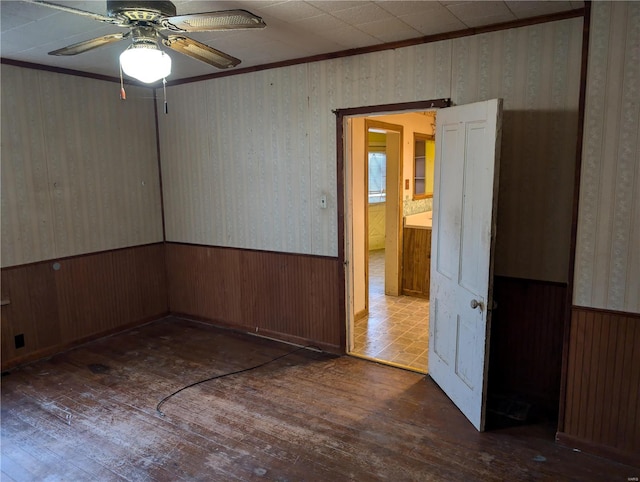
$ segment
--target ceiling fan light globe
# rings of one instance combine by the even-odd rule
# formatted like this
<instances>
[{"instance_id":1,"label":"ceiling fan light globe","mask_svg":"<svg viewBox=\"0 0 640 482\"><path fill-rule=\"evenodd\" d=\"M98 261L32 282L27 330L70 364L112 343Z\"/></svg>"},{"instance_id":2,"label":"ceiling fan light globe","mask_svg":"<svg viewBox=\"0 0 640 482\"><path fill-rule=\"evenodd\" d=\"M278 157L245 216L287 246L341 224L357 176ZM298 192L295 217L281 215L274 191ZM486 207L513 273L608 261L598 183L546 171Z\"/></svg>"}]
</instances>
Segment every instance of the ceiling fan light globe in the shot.
<instances>
[{"instance_id":1,"label":"ceiling fan light globe","mask_svg":"<svg viewBox=\"0 0 640 482\"><path fill-rule=\"evenodd\" d=\"M124 73L144 83L152 83L167 77L171 72L171 59L169 55L157 48L146 48L148 47L139 48L134 46L125 50L120 56L120 63Z\"/></svg>"}]
</instances>

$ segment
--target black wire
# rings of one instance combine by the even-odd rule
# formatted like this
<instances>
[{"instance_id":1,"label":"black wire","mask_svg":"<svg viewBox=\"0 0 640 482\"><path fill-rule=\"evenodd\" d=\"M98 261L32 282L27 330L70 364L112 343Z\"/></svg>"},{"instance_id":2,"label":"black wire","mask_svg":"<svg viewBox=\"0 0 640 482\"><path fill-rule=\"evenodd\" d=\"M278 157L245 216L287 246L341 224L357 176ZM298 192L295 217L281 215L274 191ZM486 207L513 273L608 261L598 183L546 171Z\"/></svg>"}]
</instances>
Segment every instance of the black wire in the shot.
<instances>
[{"instance_id":1,"label":"black wire","mask_svg":"<svg viewBox=\"0 0 640 482\"><path fill-rule=\"evenodd\" d=\"M163 418L165 415L160 409L163 404L168 400L179 393L189 388L214 380L238 374L257 369L302 350L309 348L313 348L317 349L317 347L309 345L310 346L303 346L267 361L258 365L232 372L222 374L192 383L177 390L165 397L156 405L156 410Z\"/></svg>"}]
</instances>

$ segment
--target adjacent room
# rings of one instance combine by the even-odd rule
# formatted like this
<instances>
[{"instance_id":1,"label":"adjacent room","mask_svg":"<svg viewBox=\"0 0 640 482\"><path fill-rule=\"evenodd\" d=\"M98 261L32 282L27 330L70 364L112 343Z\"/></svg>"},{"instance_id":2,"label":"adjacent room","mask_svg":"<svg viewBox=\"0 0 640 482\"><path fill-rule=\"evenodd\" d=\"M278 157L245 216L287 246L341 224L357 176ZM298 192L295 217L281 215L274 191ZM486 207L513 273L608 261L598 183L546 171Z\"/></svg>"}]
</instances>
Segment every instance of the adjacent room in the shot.
<instances>
[{"instance_id":1,"label":"adjacent room","mask_svg":"<svg viewBox=\"0 0 640 482\"><path fill-rule=\"evenodd\" d=\"M360 262L354 265L353 271L347 271L349 294L353 299L353 313L349 313L349 326L351 354L427 374L428 358L429 309L431 230L435 150L436 111L408 111L403 113L355 117L348 122L353 136L347 140L353 175L346 194L353 198L345 218L353 221L347 232L353 233L347 245L354 247L349 257ZM358 199L360 192L365 192L365 200ZM395 188L402 183L402 189Z\"/></svg>"},{"instance_id":2,"label":"adjacent room","mask_svg":"<svg viewBox=\"0 0 640 482\"><path fill-rule=\"evenodd\" d=\"M640 2L564 2L278 1L73 2L1 1L1 248L2 480L604 480L629 480L640 475L640 256L639 88Z\"/></svg>"}]
</instances>

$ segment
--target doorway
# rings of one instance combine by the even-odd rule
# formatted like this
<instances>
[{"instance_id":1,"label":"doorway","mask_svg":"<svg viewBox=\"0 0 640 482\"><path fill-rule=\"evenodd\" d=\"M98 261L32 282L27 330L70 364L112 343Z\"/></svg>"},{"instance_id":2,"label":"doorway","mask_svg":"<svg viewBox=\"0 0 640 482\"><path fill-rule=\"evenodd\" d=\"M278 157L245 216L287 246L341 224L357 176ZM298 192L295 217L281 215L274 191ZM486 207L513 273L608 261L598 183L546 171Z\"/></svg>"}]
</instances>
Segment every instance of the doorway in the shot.
<instances>
[{"instance_id":1,"label":"doorway","mask_svg":"<svg viewBox=\"0 0 640 482\"><path fill-rule=\"evenodd\" d=\"M482 432L485 427L491 321L493 308L493 272L496 236L496 221L502 118L502 99L491 99L450 108L447 99L441 107L431 104L430 108L448 107L438 112L438 127L435 143L433 207L432 211L433 245L428 251L433 259L429 270L433 282L430 286L428 373L477 429ZM344 144L338 146L338 168L345 183L338 182L338 198L342 200L338 213L339 224L345 223L339 231L339 259L344 262L345 330L347 352L354 347L354 288L357 284L354 257L360 249L354 238L360 227L352 218L360 201L352 194L359 186L356 174L358 157L353 155L356 144L352 140L358 129L353 128L352 116L367 113L363 109L337 110L338 139ZM389 111L380 105L376 112ZM411 181L405 180L406 190Z\"/></svg>"},{"instance_id":2,"label":"doorway","mask_svg":"<svg viewBox=\"0 0 640 482\"><path fill-rule=\"evenodd\" d=\"M348 207L346 232L348 237L351 287L348 297L351 305L348 316L348 354L427 374L428 366L429 302L428 291L415 290L406 275L413 281L414 266L421 265L423 272L420 278L429 278L429 246L423 243L419 246L412 244L428 231L430 240L430 226L416 224L431 218L432 201L433 160L425 165L425 152L415 148L418 138L424 147L424 138L433 138L435 123L435 111L414 111L396 113L354 116L348 119L346 124L347 182ZM411 220L412 224L405 226L405 220ZM428 188L425 192L425 176Z\"/></svg>"}]
</instances>

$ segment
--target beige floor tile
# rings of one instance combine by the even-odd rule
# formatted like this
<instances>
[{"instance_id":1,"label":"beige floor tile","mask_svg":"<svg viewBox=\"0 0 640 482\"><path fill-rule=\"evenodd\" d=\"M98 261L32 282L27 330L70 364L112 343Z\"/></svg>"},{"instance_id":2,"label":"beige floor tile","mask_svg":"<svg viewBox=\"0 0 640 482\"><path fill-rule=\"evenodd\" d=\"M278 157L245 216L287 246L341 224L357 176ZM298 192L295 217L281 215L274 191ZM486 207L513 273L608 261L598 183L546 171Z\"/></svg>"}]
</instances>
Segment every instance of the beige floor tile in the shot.
<instances>
[{"instance_id":1,"label":"beige floor tile","mask_svg":"<svg viewBox=\"0 0 640 482\"><path fill-rule=\"evenodd\" d=\"M355 347L353 353L376 358L383 362L387 361L400 364L417 371L427 372L428 330L429 300L404 296L395 297L384 295L384 250L369 252L369 316L356 322L354 328Z\"/></svg>"}]
</instances>

